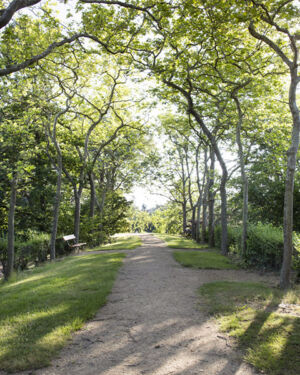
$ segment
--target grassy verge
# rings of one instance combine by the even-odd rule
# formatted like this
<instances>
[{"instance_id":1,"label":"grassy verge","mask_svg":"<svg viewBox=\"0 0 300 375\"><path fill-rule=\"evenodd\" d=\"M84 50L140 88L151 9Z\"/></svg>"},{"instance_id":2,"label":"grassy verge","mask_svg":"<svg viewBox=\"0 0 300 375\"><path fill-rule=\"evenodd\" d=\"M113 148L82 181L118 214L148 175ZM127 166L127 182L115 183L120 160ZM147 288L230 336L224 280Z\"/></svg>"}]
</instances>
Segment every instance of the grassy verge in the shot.
<instances>
[{"instance_id":1,"label":"grassy verge","mask_svg":"<svg viewBox=\"0 0 300 375\"><path fill-rule=\"evenodd\" d=\"M184 237L179 235L175 235L163 234L154 233L155 236L165 241L168 247L172 248L185 249L185 248L190 249L203 249L208 248L208 244L200 244L195 241L191 239L188 239Z\"/></svg>"},{"instance_id":2,"label":"grassy verge","mask_svg":"<svg viewBox=\"0 0 300 375\"><path fill-rule=\"evenodd\" d=\"M92 249L88 249L87 251L94 251L103 250L101 251L108 250L127 250L134 249L140 246L141 246L142 242L141 238L138 236L120 236L112 238L112 243L100 246L97 247Z\"/></svg>"},{"instance_id":3,"label":"grassy verge","mask_svg":"<svg viewBox=\"0 0 300 375\"><path fill-rule=\"evenodd\" d=\"M216 252L183 251L175 251L173 254L176 261L185 267L189 267L203 269L238 269L238 266L232 263L230 259Z\"/></svg>"},{"instance_id":4,"label":"grassy verge","mask_svg":"<svg viewBox=\"0 0 300 375\"><path fill-rule=\"evenodd\" d=\"M85 321L93 317L96 312L106 301L106 297L110 292L117 272L122 262L123 254L108 254L90 255L82 257L71 257L59 262L45 265L24 273L15 280L7 283L0 282L0 370L13 371L38 368L48 365L51 359L66 342L72 332L79 329Z\"/></svg>"},{"instance_id":5,"label":"grassy verge","mask_svg":"<svg viewBox=\"0 0 300 375\"><path fill-rule=\"evenodd\" d=\"M236 339L237 344L245 353L245 360L264 372L271 375L300 375L300 317L296 315L300 313L300 287L287 293L260 283L241 282L215 282L203 285L200 289L200 293L204 299L208 312L216 315L220 324L220 329Z\"/></svg>"}]
</instances>

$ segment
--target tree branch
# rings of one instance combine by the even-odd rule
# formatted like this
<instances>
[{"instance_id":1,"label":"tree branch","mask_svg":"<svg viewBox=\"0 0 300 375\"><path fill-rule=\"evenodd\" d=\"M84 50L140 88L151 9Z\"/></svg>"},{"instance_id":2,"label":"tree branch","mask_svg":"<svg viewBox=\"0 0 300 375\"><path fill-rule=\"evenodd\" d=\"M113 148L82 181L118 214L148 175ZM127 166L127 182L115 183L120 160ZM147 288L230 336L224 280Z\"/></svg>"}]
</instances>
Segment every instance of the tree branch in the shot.
<instances>
[{"instance_id":1,"label":"tree branch","mask_svg":"<svg viewBox=\"0 0 300 375\"><path fill-rule=\"evenodd\" d=\"M278 56L282 59L289 68L292 69L293 65L293 63L285 54L280 48L277 44L276 44L270 39L267 36L260 33L256 31L254 25L253 21L251 21L249 26L248 29L251 35L255 38L264 42L265 43L276 52Z\"/></svg>"},{"instance_id":2,"label":"tree branch","mask_svg":"<svg viewBox=\"0 0 300 375\"><path fill-rule=\"evenodd\" d=\"M14 0L5 8L0 10L0 29L7 25L11 20L15 13L21 9L34 5L40 2L42 0Z\"/></svg>"}]
</instances>

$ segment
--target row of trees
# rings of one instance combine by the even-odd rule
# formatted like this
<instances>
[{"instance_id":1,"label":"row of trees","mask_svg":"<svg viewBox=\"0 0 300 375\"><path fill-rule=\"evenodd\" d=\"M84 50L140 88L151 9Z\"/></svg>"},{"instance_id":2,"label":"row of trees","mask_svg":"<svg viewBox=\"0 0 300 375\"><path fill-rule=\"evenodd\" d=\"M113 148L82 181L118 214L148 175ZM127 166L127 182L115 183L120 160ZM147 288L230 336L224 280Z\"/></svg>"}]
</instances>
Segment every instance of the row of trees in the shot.
<instances>
[{"instance_id":1,"label":"row of trees","mask_svg":"<svg viewBox=\"0 0 300 375\"><path fill-rule=\"evenodd\" d=\"M215 191L204 181L213 180L213 164L217 162L221 171L219 184L222 234L221 248L225 255L228 250L227 223L228 219L227 188L230 175L224 156L224 149L232 147L234 138L237 146L243 196L243 248L245 249L247 236L249 173L248 154L268 152L268 156L277 163L276 173L285 174L284 213L284 255L281 276L281 287L289 286L292 248L294 184L299 143L300 120L296 97L299 80L298 72L299 34L298 26L299 8L296 1L289 0L247 1L241 3L234 0L223 2L213 0L193 1L146 1L79 0L74 8L76 16L67 27L62 27L47 5L43 5L41 16L37 17L26 14L18 19L14 18L23 7L29 9L40 1L14 0L1 10L0 25L3 30L1 45L1 76L19 77L17 72L22 72L22 79L28 83L29 66L54 71L59 75L58 86L65 86L66 81L71 85L63 91L65 102L53 116L52 127L47 129L52 145L59 155L54 139L56 124L59 118L70 121L71 117L67 118L68 109L74 105L78 96L73 86L83 81L91 66L99 68L96 61L90 64L86 62L91 55L105 52L118 57L118 66L134 67L157 79L156 93L160 99L175 106L177 111L184 119L184 127L175 119L175 130L170 136L174 151L185 164L177 167L185 168L183 181L191 171L191 154L194 147L199 162L200 147L204 159L210 166L204 162L203 173L208 177L197 182L198 196L192 201L188 194L188 200L194 216L198 214L202 199L203 211L212 209L203 207L203 202L212 202L204 198ZM81 98L93 113L86 120L87 133L92 132L107 114L110 100L106 100L106 107L99 106L89 99L90 104ZM75 202L80 202L82 190L81 186L88 173L80 170L76 187L71 183L72 176L67 177L73 187ZM73 59L79 71L74 74L74 66L69 79L60 78L60 69L69 69L69 59ZM84 167L88 158L89 134L81 151L81 162ZM118 110L112 115L119 121L118 126L124 128L124 121ZM55 56L60 59L60 68L48 68ZM118 77L112 73L114 83L118 81ZM17 177L13 174L10 181L16 181ZM184 189L190 189L188 179ZM15 196L11 187L11 202ZM76 108L77 119L81 111ZM55 167L60 168L57 157ZM287 156L282 156L287 150Z\"/></svg>"},{"instance_id":2,"label":"row of trees","mask_svg":"<svg viewBox=\"0 0 300 375\"><path fill-rule=\"evenodd\" d=\"M241 4L235 1L226 2L204 1L196 4L192 1L186 1L181 5L174 3L167 9L173 16L159 18L155 41L159 48L136 58L142 66L146 64L156 75L163 84L158 91L161 98L178 105L180 110L187 113L189 117L189 127L207 142L221 168L220 194L221 200L221 221L222 231L221 248L224 255L228 252L228 242L227 225L228 217L226 188L229 178L228 168L224 157L222 143L229 143L230 132L234 131L238 152L243 192L243 252L246 247L248 215L248 180L246 168L247 143L254 141L256 148L260 146L257 140L257 133L267 141L268 127L272 132L276 126L273 119L268 117L270 111L277 113L272 102L277 101L276 107L288 122L281 126L279 131L290 138L288 148L282 137L277 138L279 145L272 156L276 158L278 151L288 150L284 168L285 172L284 215L283 225L284 233L284 252L280 283L282 287L289 286L292 251L294 181L299 143L300 120L296 97L296 89L299 82L298 69L298 39L297 20L299 9L294 1L270 1L262 3L254 1L248 1ZM244 124L247 113L253 116L253 123ZM185 177L182 171L183 190ZM262 113L265 118L259 122ZM202 197L199 190L199 202ZM286 81L287 77L289 82L287 87ZM191 207L196 205L191 201ZM255 132L258 124L259 131Z\"/></svg>"},{"instance_id":3,"label":"row of trees","mask_svg":"<svg viewBox=\"0 0 300 375\"><path fill-rule=\"evenodd\" d=\"M132 98L128 75L128 66L116 58L105 53L96 53L87 54L80 48L66 46L57 53L54 53L33 69L5 77L2 81L1 94L1 179L2 213L1 220L2 236L7 237L7 251L2 251L1 258L6 279L10 276L15 264L14 242L26 229L50 233L50 259L55 259L56 255L57 235L74 233L77 241L80 237L92 246L103 241L111 234L126 227L125 217L129 204L123 196L135 180L139 178L140 164L144 163L143 150L146 154L147 134L144 124L131 110L133 103L138 98ZM25 15L15 24L10 27L18 37L21 25L27 24L28 19ZM83 222L81 235L79 230L83 217Z\"/></svg>"}]
</instances>

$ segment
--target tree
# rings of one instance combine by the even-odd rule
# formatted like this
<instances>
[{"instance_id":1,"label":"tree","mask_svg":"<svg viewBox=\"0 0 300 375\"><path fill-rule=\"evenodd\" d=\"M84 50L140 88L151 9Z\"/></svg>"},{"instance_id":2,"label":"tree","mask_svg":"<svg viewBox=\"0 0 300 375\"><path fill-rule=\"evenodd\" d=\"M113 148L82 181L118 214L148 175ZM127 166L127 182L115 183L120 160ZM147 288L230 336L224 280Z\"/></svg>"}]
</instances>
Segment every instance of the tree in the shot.
<instances>
[{"instance_id":1,"label":"tree","mask_svg":"<svg viewBox=\"0 0 300 375\"><path fill-rule=\"evenodd\" d=\"M289 106L293 123L291 138L291 144L287 154L287 166L284 205L284 218L283 222L284 232L284 246L283 261L280 278L280 284L281 288L286 288L290 286L290 280L293 244L293 201L294 183L297 155L299 147L300 133L300 114L296 99L297 87L300 81L298 73L299 48L297 44L300 39L297 27L297 21L300 15L299 7L295 6L292 1L273 1L267 6L256 1L251 1L252 7L255 11L253 19L249 22L249 31L252 36L267 45L282 61L287 67L290 75L289 94ZM269 35L260 30L268 26ZM286 25L286 19L292 24L289 28Z\"/></svg>"}]
</instances>

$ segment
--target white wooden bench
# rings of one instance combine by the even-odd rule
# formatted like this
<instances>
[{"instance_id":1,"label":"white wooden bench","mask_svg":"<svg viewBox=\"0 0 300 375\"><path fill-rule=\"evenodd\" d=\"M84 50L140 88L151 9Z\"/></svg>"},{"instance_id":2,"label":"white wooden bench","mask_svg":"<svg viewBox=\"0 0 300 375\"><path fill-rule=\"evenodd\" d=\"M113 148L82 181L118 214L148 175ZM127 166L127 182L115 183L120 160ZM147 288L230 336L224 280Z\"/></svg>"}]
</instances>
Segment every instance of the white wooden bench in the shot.
<instances>
[{"instance_id":1,"label":"white wooden bench","mask_svg":"<svg viewBox=\"0 0 300 375\"><path fill-rule=\"evenodd\" d=\"M81 246L82 247L86 245L86 243L76 243L76 238L74 234L70 234L72 235L63 236L63 240L67 243L70 249L77 249L79 250Z\"/></svg>"}]
</instances>

